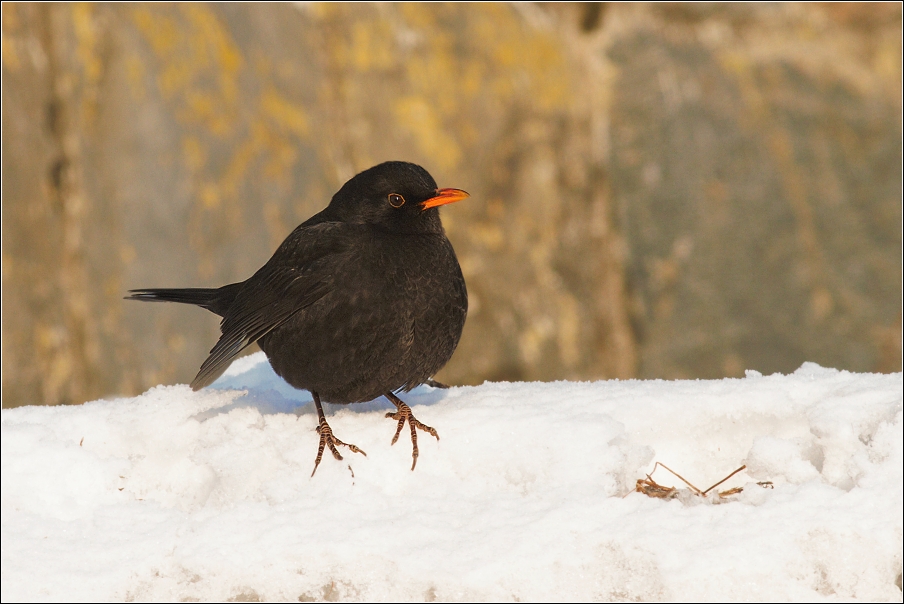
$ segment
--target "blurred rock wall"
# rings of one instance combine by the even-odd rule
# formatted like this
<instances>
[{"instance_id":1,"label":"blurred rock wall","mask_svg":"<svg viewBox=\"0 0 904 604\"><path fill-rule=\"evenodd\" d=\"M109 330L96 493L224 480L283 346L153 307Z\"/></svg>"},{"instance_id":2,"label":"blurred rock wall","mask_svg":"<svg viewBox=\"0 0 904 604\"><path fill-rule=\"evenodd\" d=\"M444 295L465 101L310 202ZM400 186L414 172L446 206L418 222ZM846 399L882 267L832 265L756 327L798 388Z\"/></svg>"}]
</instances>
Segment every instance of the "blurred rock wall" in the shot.
<instances>
[{"instance_id":1,"label":"blurred rock wall","mask_svg":"<svg viewBox=\"0 0 904 604\"><path fill-rule=\"evenodd\" d=\"M443 219L468 281L472 307L459 350L438 378L447 381L742 376L744 368L788 372L807 360L856 371L893 371L901 369L901 5L567 5L3 4L2 31L2 346L2 405L73 403L191 379L218 336L217 318L193 307L125 303L124 292L135 287L215 286L245 278L262 265L289 230L324 206L346 178L383 160L403 159L423 164L442 186L465 188L473 199L443 210Z\"/></svg>"}]
</instances>

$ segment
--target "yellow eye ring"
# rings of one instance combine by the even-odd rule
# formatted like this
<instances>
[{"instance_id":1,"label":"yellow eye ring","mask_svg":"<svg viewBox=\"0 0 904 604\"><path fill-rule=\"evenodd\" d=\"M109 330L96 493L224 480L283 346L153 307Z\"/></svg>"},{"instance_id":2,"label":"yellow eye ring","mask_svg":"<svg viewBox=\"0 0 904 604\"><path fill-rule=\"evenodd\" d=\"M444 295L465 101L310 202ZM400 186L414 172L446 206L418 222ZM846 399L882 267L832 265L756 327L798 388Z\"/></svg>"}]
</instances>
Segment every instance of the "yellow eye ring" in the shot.
<instances>
[{"instance_id":1,"label":"yellow eye ring","mask_svg":"<svg viewBox=\"0 0 904 604\"><path fill-rule=\"evenodd\" d=\"M404 197L395 193L391 193L393 194L388 195L388 201L391 206L395 208L399 208L404 205L405 201Z\"/></svg>"}]
</instances>

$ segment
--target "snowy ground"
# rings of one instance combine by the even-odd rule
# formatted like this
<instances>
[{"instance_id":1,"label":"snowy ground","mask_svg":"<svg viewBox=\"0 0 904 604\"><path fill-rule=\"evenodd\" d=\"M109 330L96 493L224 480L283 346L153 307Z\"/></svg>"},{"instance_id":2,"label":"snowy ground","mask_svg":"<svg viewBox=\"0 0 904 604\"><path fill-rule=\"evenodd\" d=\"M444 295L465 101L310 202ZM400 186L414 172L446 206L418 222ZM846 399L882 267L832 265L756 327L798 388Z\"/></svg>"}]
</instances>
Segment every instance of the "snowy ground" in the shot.
<instances>
[{"instance_id":1,"label":"snowy ground","mask_svg":"<svg viewBox=\"0 0 904 604\"><path fill-rule=\"evenodd\" d=\"M292 390L275 377L260 354L238 361L214 387L194 394L185 386L157 387L137 398L95 402L76 407L30 407L2 411L2 600L450 600L902 600L902 375L850 374L807 364L793 374L706 381L614 381L590 383L497 383L445 390L422 387L406 396L419 419L439 430L441 441L422 433L417 470L410 472L410 440L389 446L395 423L383 417L391 405L384 400L350 407L328 406L327 416L337 437L365 449L368 457L347 453L342 463L327 455L314 478L310 476L317 444L316 416L307 393ZM655 499L632 490L658 460L704 489L744 463L749 467L718 488L744 487L742 492L719 503L717 494L701 498L685 490L674 500ZM660 468L652 478L662 485L686 486ZM772 490L755 484L771 480Z\"/></svg>"}]
</instances>

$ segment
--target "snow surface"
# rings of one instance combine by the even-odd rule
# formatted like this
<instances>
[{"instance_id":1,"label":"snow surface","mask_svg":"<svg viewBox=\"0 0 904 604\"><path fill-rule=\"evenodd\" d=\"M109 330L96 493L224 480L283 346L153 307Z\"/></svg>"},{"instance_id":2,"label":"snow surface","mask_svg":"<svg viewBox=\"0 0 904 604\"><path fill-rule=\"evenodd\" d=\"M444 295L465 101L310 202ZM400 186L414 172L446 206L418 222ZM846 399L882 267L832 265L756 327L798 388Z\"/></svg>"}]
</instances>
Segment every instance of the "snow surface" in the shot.
<instances>
[{"instance_id":1,"label":"snow surface","mask_svg":"<svg viewBox=\"0 0 904 604\"><path fill-rule=\"evenodd\" d=\"M902 601L902 375L851 374L807 363L793 374L706 381L627 381L488 384L444 390L421 387L405 397L420 420L438 429L440 442L421 432L419 465L411 473L408 431L390 448L395 423L383 417L393 407L385 400L350 406L326 406L335 435L366 450L367 457L346 452L341 463L326 454L315 477L310 476L317 445L316 418L309 394L285 386L260 354L239 360L213 387L194 394L187 386L159 386L136 398L93 402L75 407L27 407L2 411L2 600L416 600L689 600ZM716 505L719 496L697 497L685 488L675 500L653 499L632 489L659 460L704 490L744 463L749 467L718 488L744 487L743 492ZM660 485L686 486L660 468L652 476ZM771 480L773 490L756 485Z\"/></svg>"}]
</instances>

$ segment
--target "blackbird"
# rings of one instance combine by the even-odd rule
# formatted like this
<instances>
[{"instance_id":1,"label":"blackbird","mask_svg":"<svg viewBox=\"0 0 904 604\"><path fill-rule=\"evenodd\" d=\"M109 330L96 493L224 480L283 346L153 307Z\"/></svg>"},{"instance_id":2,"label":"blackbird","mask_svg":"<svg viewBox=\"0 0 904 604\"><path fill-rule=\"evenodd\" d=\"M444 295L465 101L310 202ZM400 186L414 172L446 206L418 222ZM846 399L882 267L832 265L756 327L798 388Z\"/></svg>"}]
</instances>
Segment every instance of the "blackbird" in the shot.
<instances>
[{"instance_id":1,"label":"blackbird","mask_svg":"<svg viewBox=\"0 0 904 604\"><path fill-rule=\"evenodd\" d=\"M325 418L321 401L339 404L359 403L385 396L398 410L385 416L398 421L393 445L407 421L413 447L412 471L418 459L417 428L439 438L435 429L420 423L396 393L409 390L429 380L450 359L460 339L467 312L467 292L460 266L440 221L438 206L468 198L468 193L459 189L441 188L422 166L393 160L362 171L343 185L325 208L297 227L282 243L267 263L247 280L215 288L135 289L127 299L195 304L221 316L221 336L190 386L196 391L213 383L244 348L257 341L275 372L291 386L311 392L318 415L320 440L312 477L327 446L337 460L342 460L337 445L367 455L359 448L336 438Z\"/></svg>"}]
</instances>

